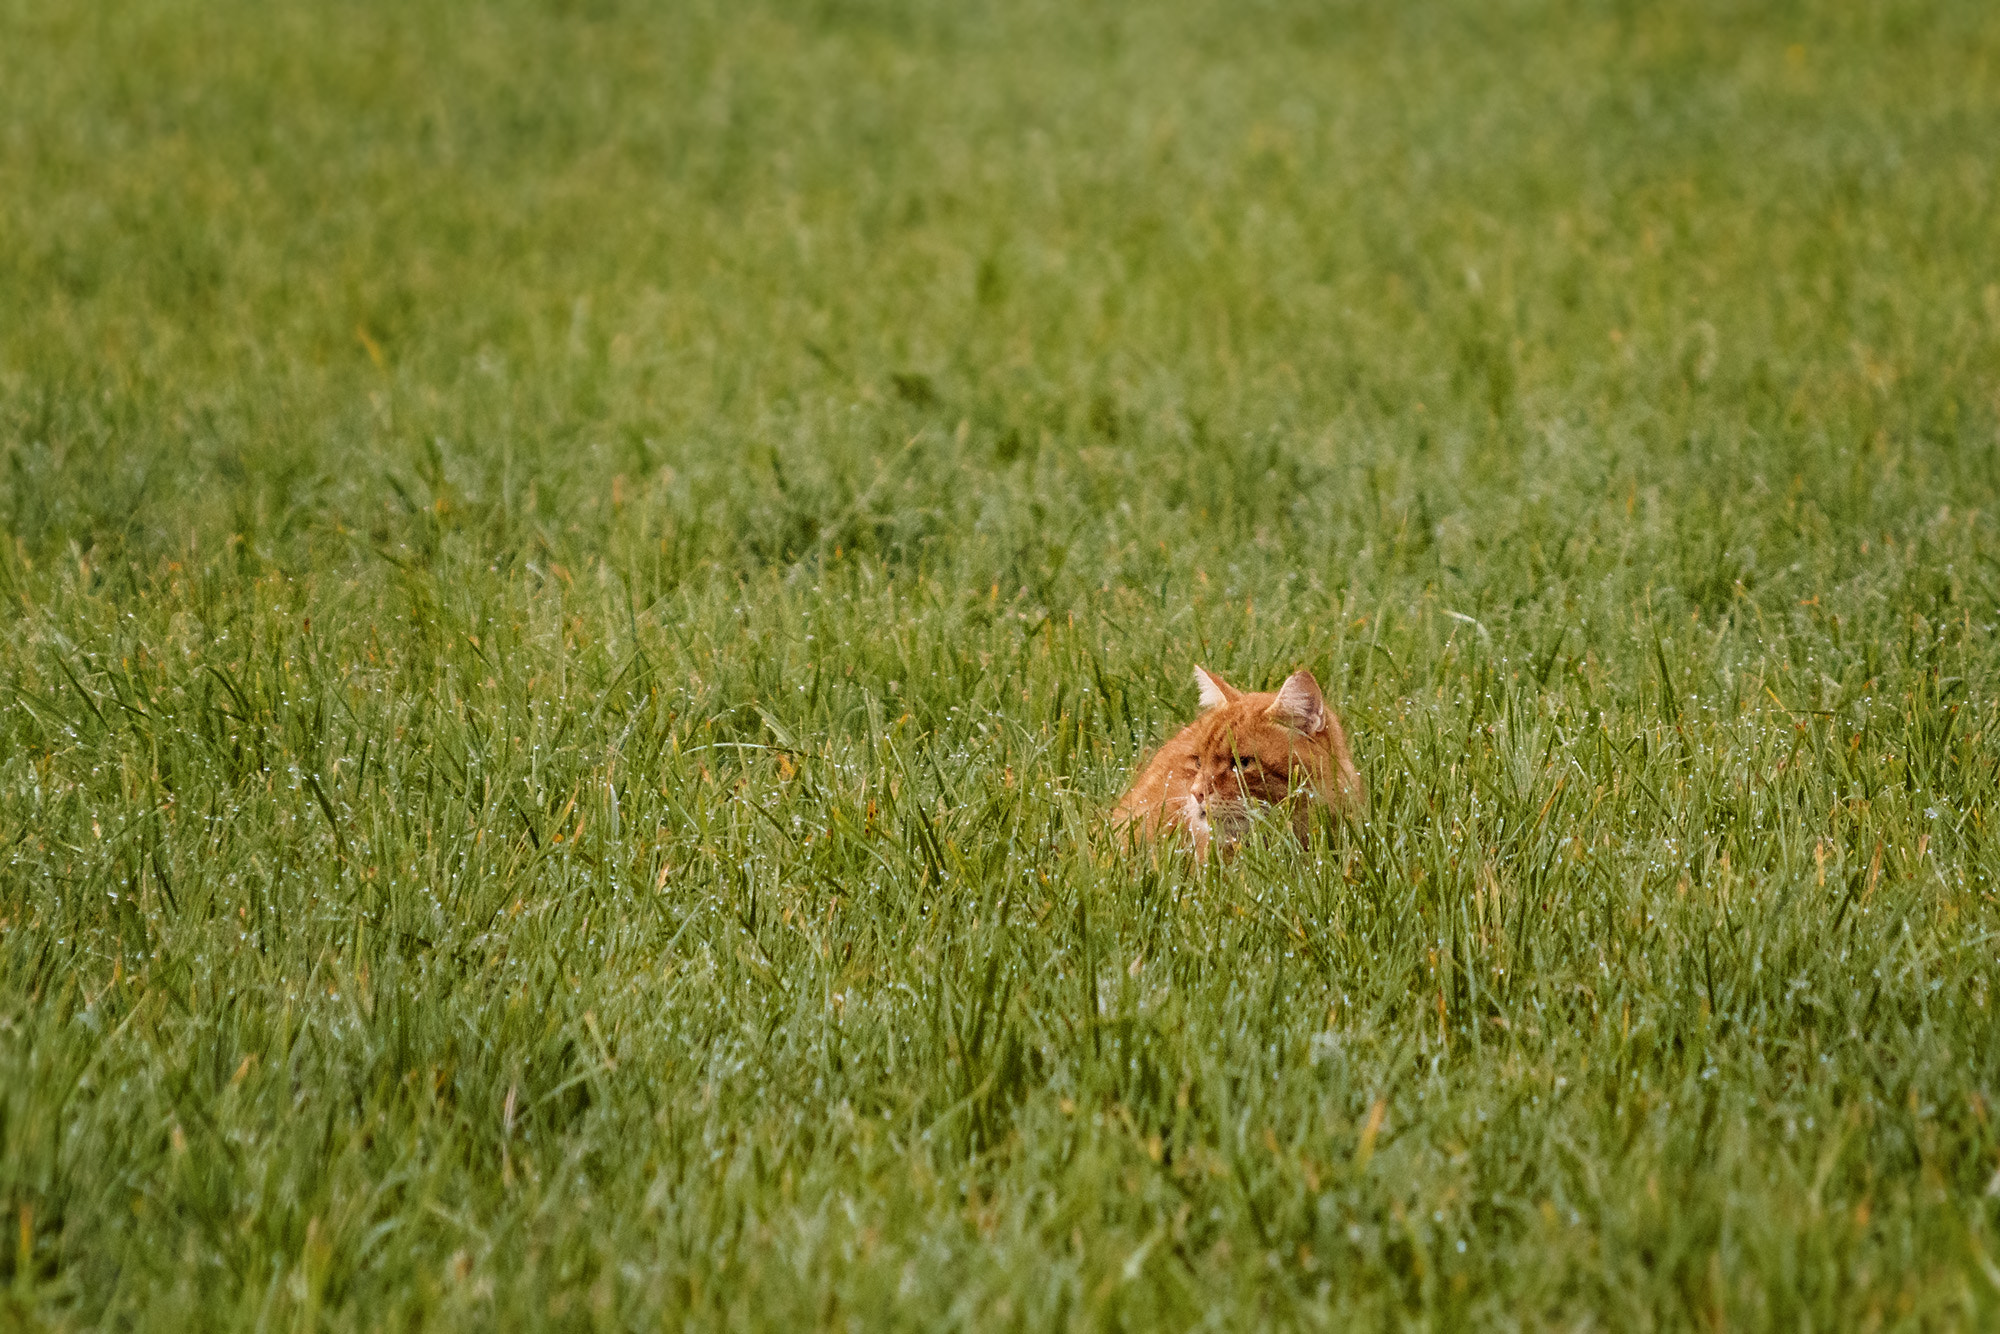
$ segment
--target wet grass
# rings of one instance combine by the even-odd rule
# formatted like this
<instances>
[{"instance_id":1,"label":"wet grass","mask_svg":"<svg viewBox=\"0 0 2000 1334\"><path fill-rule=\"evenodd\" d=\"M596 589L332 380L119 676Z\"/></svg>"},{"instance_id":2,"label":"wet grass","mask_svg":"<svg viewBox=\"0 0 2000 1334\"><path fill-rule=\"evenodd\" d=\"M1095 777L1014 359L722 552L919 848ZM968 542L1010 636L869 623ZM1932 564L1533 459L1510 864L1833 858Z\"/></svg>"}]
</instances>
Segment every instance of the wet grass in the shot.
<instances>
[{"instance_id":1,"label":"wet grass","mask_svg":"<svg viewBox=\"0 0 2000 1334\"><path fill-rule=\"evenodd\" d=\"M7 0L0 18L0 1061L0 1299L10 1318L53 1327L655 1326L1948 1328L2000 1321L1996 777L2000 769L2000 269L2000 26L1981 5L1620 6L986 5L73 5ZM1365 819L1210 870L1125 856L1102 817L1143 750L1191 714L1195 661L1257 686L1311 665L1346 718L1372 797Z\"/></svg>"}]
</instances>

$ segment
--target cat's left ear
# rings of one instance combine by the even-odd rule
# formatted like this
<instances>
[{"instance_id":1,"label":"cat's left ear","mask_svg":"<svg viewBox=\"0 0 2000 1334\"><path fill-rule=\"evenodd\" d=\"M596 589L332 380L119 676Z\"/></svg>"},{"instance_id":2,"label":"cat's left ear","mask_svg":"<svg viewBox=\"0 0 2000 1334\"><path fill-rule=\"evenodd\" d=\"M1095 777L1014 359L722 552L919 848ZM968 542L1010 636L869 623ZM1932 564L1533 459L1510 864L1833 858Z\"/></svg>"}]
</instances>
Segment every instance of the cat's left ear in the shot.
<instances>
[{"instance_id":1,"label":"cat's left ear","mask_svg":"<svg viewBox=\"0 0 2000 1334\"><path fill-rule=\"evenodd\" d=\"M1316 680L1308 670L1300 669L1286 680L1266 714L1268 718L1290 729L1310 735L1316 734L1325 728L1327 710L1323 696Z\"/></svg>"},{"instance_id":2,"label":"cat's left ear","mask_svg":"<svg viewBox=\"0 0 2000 1334\"><path fill-rule=\"evenodd\" d=\"M1218 676L1210 673L1200 666L1195 666L1194 674L1200 697L1200 705L1205 710L1216 708L1239 699L1242 693Z\"/></svg>"}]
</instances>

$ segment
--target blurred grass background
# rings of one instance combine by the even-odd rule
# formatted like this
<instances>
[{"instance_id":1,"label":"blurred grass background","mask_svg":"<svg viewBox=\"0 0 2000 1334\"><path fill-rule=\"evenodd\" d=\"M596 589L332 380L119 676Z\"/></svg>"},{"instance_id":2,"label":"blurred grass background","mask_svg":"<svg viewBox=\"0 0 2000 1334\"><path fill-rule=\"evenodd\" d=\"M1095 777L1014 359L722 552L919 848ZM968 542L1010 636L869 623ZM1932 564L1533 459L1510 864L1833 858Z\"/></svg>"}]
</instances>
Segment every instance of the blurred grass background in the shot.
<instances>
[{"instance_id":1,"label":"blurred grass background","mask_svg":"<svg viewBox=\"0 0 2000 1334\"><path fill-rule=\"evenodd\" d=\"M101 3L0 0L0 843L0 1275L8 1317L45 1327L491 1325L1984 1327L2000 1318L1994 886L2000 443L2000 20L1983 4L1159 4ZM1144 750L1191 714L1196 660L1253 686L1310 665L1346 716L1374 801L1305 854L1275 843L1211 872L1119 856L1101 815Z\"/></svg>"}]
</instances>

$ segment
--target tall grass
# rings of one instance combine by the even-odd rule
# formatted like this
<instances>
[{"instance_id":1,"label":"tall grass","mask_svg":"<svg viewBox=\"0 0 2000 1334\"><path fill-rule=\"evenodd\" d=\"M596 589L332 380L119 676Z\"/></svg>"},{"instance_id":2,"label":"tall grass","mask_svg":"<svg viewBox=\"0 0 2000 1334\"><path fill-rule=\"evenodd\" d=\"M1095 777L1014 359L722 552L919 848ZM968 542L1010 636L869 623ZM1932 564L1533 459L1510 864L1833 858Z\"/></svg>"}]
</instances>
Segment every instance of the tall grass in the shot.
<instances>
[{"instance_id":1,"label":"tall grass","mask_svg":"<svg viewBox=\"0 0 2000 1334\"><path fill-rule=\"evenodd\" d=\"M2000 23L1980 4L1007 5L276 4L0 4L0 941L0 1310L45 1327L657 1326L1939 1328L2000 1322L1996 837L2000 455ZM1125 854L1102 818L1144 750L1192 714L1196 661L1258 686L1308 664L1344 714L1372 794L1365 818L1209 868Z\"/></svg>"}]
</instances>

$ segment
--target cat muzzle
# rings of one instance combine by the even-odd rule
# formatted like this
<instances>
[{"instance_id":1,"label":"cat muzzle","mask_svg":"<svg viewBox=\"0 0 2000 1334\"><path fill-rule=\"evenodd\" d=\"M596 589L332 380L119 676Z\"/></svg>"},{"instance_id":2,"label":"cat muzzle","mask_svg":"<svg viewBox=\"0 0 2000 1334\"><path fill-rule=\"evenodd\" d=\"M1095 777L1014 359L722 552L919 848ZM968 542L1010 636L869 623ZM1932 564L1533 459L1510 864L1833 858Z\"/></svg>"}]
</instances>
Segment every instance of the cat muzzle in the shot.
<instances>
[{"instance_id":1,"label":"cat muzzle","mask_svg":"<svg viewBox=\"0 0 2000 1334\"><path fill-rule=\"evenodd\" d=\"M1214 836L1231 843L1238 842L1248 832L1252 822L1249 807L1243 800L1211 797L1207 802L1197 803L1202 824Z\"/></svg>"}]
</instances>

